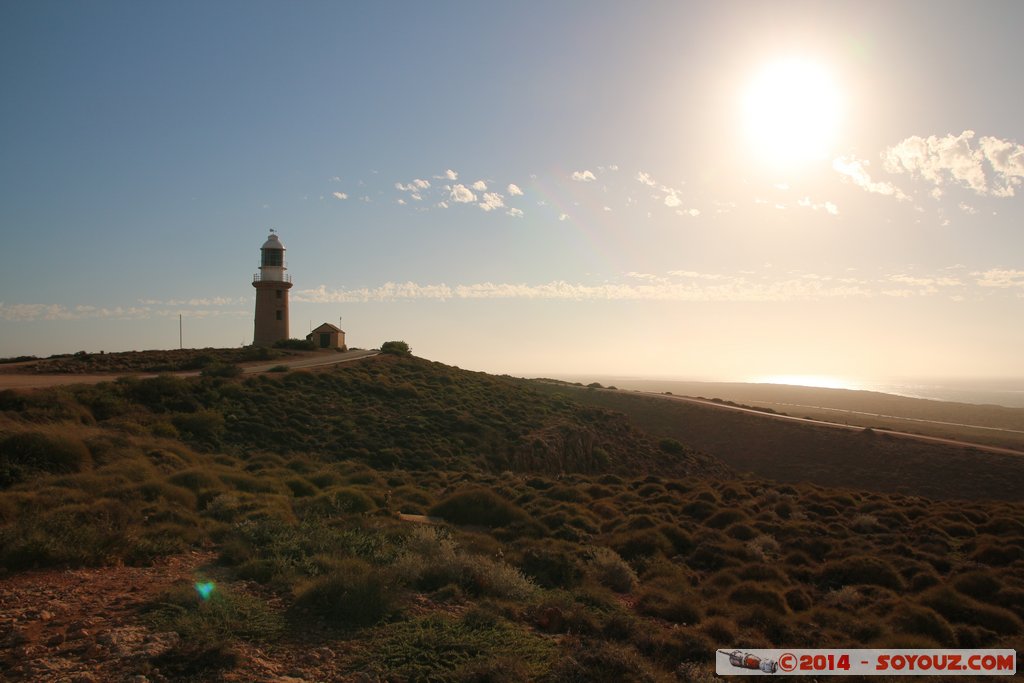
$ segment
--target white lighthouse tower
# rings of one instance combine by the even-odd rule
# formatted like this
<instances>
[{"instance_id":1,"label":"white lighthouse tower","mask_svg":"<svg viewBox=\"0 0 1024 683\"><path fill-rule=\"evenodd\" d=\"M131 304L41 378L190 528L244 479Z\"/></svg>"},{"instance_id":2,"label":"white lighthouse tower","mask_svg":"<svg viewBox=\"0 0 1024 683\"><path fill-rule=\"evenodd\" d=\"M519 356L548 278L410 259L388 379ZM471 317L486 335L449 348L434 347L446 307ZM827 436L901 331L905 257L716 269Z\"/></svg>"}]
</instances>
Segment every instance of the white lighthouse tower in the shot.
<instances>
[{"instance_id":1,"label":"white lighthouse tower","mask_svg":"<svg viewBox=\"0 0 1024 683\"><path fill-rule=\"evenodd\" d=\"M256 296L254 326L254 346L272 346L275 342L289 338L289 320L288 291L292 286L291 276L287 275L284 257L285 248L272 228L269 236L261 248L261 256L259 272L254 275L252 283L256 290Z\"/></svg>"}]
</instances>

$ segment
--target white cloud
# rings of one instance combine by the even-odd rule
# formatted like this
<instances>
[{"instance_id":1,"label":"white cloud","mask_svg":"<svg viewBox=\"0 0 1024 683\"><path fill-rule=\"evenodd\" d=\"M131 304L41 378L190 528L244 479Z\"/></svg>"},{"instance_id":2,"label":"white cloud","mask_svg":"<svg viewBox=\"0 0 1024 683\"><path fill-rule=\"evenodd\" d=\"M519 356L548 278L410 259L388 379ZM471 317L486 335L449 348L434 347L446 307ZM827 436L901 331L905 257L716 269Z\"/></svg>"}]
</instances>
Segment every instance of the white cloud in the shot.
<instances>
[{"instance_id":1,"label":"white cloud","mask_svg":"<svg viewBox=\"0 0 1024 683\"><path fill-rule=\"evenodd\" d=\"M524 216L524 212L520 209L516 208L510 208L506 213L510 216L520 218Z\"/></svg>"},{"instance_id":2,"label":"white cloud","mask_svg":"<svg viewBox=\"0 0 1024 683\"><path fill-rule=\"evenodd\" d=\"M476 195L468 188L461 184L452 185L450 196L451 200L457 203L470 203L476 201Z\"/></svg>"},{"instance_id":3,"label":"white cloud","mask_svg":"<svg viewBox=\"0 0 1024 683\"><path fill-rule=\"evenodd\" d=\"M488 189L486 183L482 180L478 180L472 184L472 189L480 192L484 192Z\"/></svg>"},{"instance_id":4,"label":"white cloud","mask_svg":"<svg viewBox=\"0 0 1024 683\"><path fill-rule=\"evenodd\" d=\"M458 179L458 173L452 169L448 169L445 173L446 178L453 181Z\"/></svg>"},{"instance_id":5,"label":"white cloud","mask_svg":"<svg viewBox=\"0 0 1024 683\"><path fill-rule=\"evenodd\" d=\"M589 170L585 170L583 171L574 171L571 176L572 180L580 182L591 182L596 180L596 176Z\"/></svg>"},{"instance_id":6,"label":"white cloud","mask_svg":"<svg viewBox=\"0 0 1024 683\"><path fill-rule=\"evenodd\" d=\"M483 194L482 198L482 202L477 205L486 212L488 212L504 207L503 196L497 193L488 192Z\"/></svg>"},{"instance_id":7,"label":"white cloud","mask_svg":"<svg viewBox=\"0 0 1024 683\"><path fill-rule=\"evenodd\" d=\"M418 192L422 190L430 188L430 181L423 179L415 179L404 186L402 183L395 183L395 187L401 191L414 192Z\"/></svg>"},{"instance_id":8,"label":"white cloud","mask_svg":"<svg viewBox=\"0 0 1024 683\"><path fill-rule=\"evenodd\" d=\"M692 217L696 217L700 215L701 213L700 209L692 208L688 209L685 213Z\"/></svg>"},{"instance_id":9,"label":"white cloud","mask_svg":"<svg viewBox=\"0 0 1024 683\"><path fill-rule=\"evenodd\" d=\"M891 173L908 173L920 176L937 185L942 184L948 177L980 194L988 193L987 182L983 166L984 156L980 150L971 149L971 141L975 135L974 131L966 130L959 135L933 136L926 138L911 136L885 151L885 169Z\"/></svg>"},{"instance_id":10,"label":"white cloud","mask_svg":"<svg viewBox=\"0 0 1024 683\"><path fill-rule=\"evenodd\" d=\"M336 192L331 193L334 198L341 200L346 200L348 197L347 193L334 191Z\"/></svg>"},{"instance_id":11,"label":"white cloud","mask_svg":"<svg viewBox=\"0 0 1024 683\"><path fill-rule=\"evenodd\" d=\"M1019 287L1024 288L1024 270L1000 269L989 269L988 271L972 273L978 278L976 282L980 287L997 288L1014 288Z\"/></svg>"},{"instance_id":12,"label":"white cloud","mask_svg":"<svg viewBox=\"0 0 1024 683\"><path fill-rule=\"evenodd\" d=\"M510 196L521 196L525 193L514 183L510 183L507 188L507 191Z\"/></svg>"},{"instance_id":13,"label":"white cloud","mask_svg":"<svg viewBox=\"0 0 1024 683\"><path fill-rule=\"evenodd\" d=\"M650 186L653 186L657 184L653 177L648 173L643 171L639 171L636 177L636 180L643 184Z\"/></svg>"},{"instance_id":14,"label":"white cloud","mask_svg":"<svg viewBox=\"0 0 1024 683\"><path fill-rule=\"evenodd\" d=\"M889 182L873 182L865 167L870 163L858 160L852 157L841 157L833 160L833 169L859 187L869 192L894 197L900 200L905 200L909 198L902 191Z\"/></svg>"},{"instance_id":15,"label":"white cloud","mask_svg":"<svg viewBox=\"0 0 1024 683\"><path fill-rule=\"evenodd\" d=\"M974 142L975 134L974 130L965 130L958 135L948 134L944 136L911 136L886 151L886 169L893 173L905 173L922 178L938 186L950 181L984 196L1012 197L1024 177L1024 146L1008 140L985 136Z\"/></svg>"},{"instance_id":16,"label":"white cloud","mask_svg":"<svg viewBox=\"0 0 1024 683\"><path fill-rule=\"evenodd\" d=\"M447 201L441 201L436 204L437 208L445 209L449 208L449 205Z\"/></svg>"},{"instance_id":17,"label":"white cloud","mask_svg":"<svg viewBox=\"0 0 1024 683\"><path fill-rule=\"evenodd\" d=\"M565 221L569 219L569 215L566 213L560 213L558 217L559 222Z\"/></svg>"},{"instance_id":18,"label":"white cloud","mask_svg":"<svg viewBox=\"0 0 1024 683\"><path fill-rule=\"evenodd\" d=\"M140 301L141 306L101 306L86 304L70 306L59 304L7 304L0 301L0 320L15 322L46 321L73 321L97 319L126 320L145 320L154 317L167 317L182 314L190 318L233 317L251 315L251 309L234 309L226 307L241 304L249 304L246 298L212 297L165 301L150 299Z\"/></svg>"},{"instance_id":19,"label":"white cloud","mask_svg":"<svg viewBox=\"0 0 1024 683\"><path fill-rule=\"evenodd\" d=\"M681 205L682 201L675 192L670 192L664 196L664 204L669 207L677 207Z\"/></svg>"},{"instance_id":20,"label":"white cloud","mask_svg":"<svg viewBox=\"0 0 1024 683\"><path fill-rule=\"evenodd\" d=\"M832 202L828 201L821 203L815 203L808 197L804 197L797 201L798 206L806 208L810 208L815 211L822 210L831 215L838 215L839 211L838 206Z\"/></svg>"}]
</instances>

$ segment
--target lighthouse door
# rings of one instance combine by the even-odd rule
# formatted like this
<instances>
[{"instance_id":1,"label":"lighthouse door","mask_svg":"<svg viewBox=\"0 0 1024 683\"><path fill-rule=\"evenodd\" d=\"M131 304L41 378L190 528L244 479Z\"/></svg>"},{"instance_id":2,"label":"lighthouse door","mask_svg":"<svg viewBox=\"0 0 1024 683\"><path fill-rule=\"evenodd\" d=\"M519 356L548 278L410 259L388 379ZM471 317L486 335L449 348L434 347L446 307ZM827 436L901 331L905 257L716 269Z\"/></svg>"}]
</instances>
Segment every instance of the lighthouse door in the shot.
<instances>
[{"instance_id":1,"label":"lighthouse door","mask_svg":"<svg viewBox=\"0 0 1024 683\"><path fill-rule=\"evenodd\" d=\"M330 333L320 333L319 338L319 344L320 348L328 348L330 344Z\"/></svg>"}]
</instances>

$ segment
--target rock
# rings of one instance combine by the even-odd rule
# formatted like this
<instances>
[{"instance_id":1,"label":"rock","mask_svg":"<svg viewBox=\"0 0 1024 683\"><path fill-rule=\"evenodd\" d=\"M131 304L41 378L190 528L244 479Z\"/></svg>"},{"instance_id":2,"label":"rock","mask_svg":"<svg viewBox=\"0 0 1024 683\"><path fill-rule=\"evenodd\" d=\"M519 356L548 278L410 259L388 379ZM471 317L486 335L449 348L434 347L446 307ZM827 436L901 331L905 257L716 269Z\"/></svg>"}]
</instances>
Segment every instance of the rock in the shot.
<instances>
[{"instance_id":1,"label":"rock","mask_svg":"<svg viewBox=\"0 0 1024 683\"><path fill-rule=\"evenodd\" d=\"M150 683L150 680L145 675L136 675L131 679L131 683Z\"/></svg>"},{"instance_id":2,"label":"rock","mask_svg":"<svg viewBox=\"0 0 1024 683\"><path fill-rule=\"evenodd\" d=\"M66 638L63 633L57 633L46 640L46 645L51 647L59 645L65 642Z\"/></svg>"},{"instance_id":3,"label":"rock","mask_svg":"<svg viewBox=\"0 0 1024 683\"><path fill-rule=\"evenodd\" d=\"M69 626L69 631L67 635L68 640L76 640L83 639L89 637L90 633L86 628L80 628L72 630Z\"/></svg>"},{"instance_id":4,"label":"rock","mask_svg":"<svg viewBox=\"0 0 1024 683\"><path fill-rule=\"evenodd\" d=\"M51 612L47 610L41 610L38 616L40 620L44 622L51 621L55 615Z\"/></svg>"},{"instance_id":5,"label":"rock","mask_svg":"<svg viewBox=\"0 0 1024 683\"><path fill-rule=\"evenodd\" d=\"M83 673L74 674L71 678L71 683L98 683L98 679L92 674L87 672L81 672Z\"/></svg>"}]
</instances>

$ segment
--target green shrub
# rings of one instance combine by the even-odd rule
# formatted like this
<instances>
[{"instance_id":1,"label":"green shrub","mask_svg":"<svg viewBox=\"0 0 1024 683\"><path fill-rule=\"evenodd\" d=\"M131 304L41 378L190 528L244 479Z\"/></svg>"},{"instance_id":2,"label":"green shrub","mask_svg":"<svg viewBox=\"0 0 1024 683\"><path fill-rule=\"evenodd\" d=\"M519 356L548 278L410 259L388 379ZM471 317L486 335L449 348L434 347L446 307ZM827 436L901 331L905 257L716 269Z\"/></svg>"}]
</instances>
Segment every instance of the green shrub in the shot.
<instances>
[{"instance_id":1,"label":"green shrub","mask_svg":"<svg viewBox=\"0 0 1024 683\"><path fill-rule=\"evenodd\" d=\"M91 463L91 456L87 447L79 440L69 437L52 435L39 432L24 432L11 435L0 441L0 489L25 480L37 473L54 474L79 472L89 467Z\"/></svg>"},{"instance_id":2,"label":"green shrub","mask_svg":"<svg viewBox=\"0 0 1024 683\"><path fill-rule=\"evenodd\" d=\"M457 524L491 527L503 527L514 523L527 521L528 517L523 510L488 489L477 488L458 492L446 498L431 509L429 514Z\"/></svg>"},{"instance_id":3,"label":"green shrub","mask_svg":"<svg viewBox=\"0 0 1024 683\"><path fill-rule=\"evenodd\" d=\"M202 598L193 583L183 583L172 588L150 605L145 619L154 630L177 632L186 643L201 644L205 647L216 647L235 639L260 641L272 639L282 631L283 620L280 614L270 609L264 600L239 593L227 592L220 586L216 586L206 599Z\"/></svg>"},{"instance_id":4,"label":"green shrub","mask_svg":"<svg viewBox=\"0 0 1024 683\"><path fill-rule=\"evenodd\" d=\"M290 339L285 339L274 342L273 347L277 349L285 349L294 350L313 351L317 348L313 341L305 339L292 338Z\"/></svg>"},{"instance_id":5,"label":"green shrub","mask_svg":"<svg viewBox=\"0 0 1024 683\"><path fill-rule=\"evenodd\" d=\"M411 355L411 347L405 341L387 341L382 344L380 348L381 353L402 356L407 356Z\"/></svg>"},{"instance_id":6,"label":"green shrub","mask_svg":"<svg viewBox=\"0 0 1024 683\"><path fill-rule=\"evenodd\" d=\"M571 651L561 658L558 665L552 672L550 679L562 683L655 683L658 679L647 661L632 647L598 640L581 642Z\"/></svg>"},{"instance_id":7,"label":"green shrub","mask_svg":"<svg viewBox=\"0 0 1024 683\"><path fill-rule=\"evenodd\" d=\"M637 612L681 624L694 624L699 622L702 617L699 598L691 593L688 588L669 581L659 580L641 588L639 593L636 608Z\"/></svg>"},{"instance_id":8,"label":"green shrub","mask_svg":"<svg viewBox=\"0 0 1024 683\"><path fill-rule=\"evenodd\" d=\"M588 569L600 584L618 593L630 593L638 583L638 578L631 566L614 551L605 547L594 547L591 552L591 558L588 564Z\"/></svg>"},{"instance_id":9,"label":"green shrub","mask_svg":"<svg viewBox=\"0 0 1024 683\"><path fill-rule=\"evenodd\" d=\"M373 500L363 492L353 488L342 487L333 489L310 498L296 501L296 513L300 515L319 517L343 517L349 515L366 513L377 508Z\"/></svg>"},{"instance_id":10,"label":"green shrub","mask_svg":"<svg viewBox=\"0 0 1024 683\"><path fill-rule=\"evenodd\" d=\"M583 567L577 555L575 546L567 543L552 542L547 544L529 548L524 552L520 566L525 575L533 580L543 588L570 588L578 584L583 575Z\"/></svg>"},{"instance_id":11,"label":"green shrub","mask_svg":"<svg viewBox=\"0 0 1024 683\"><path fill-rule=\"evenodd\" d=\"M350 559L343 562L334 571L313 581L299 590L296 600L296 607L317 614L333 625L342 626L368 626L383 620L395 611L396 597L394 586L390 584L380 570L359 559Z\"/></svg>"}]
</instances>

